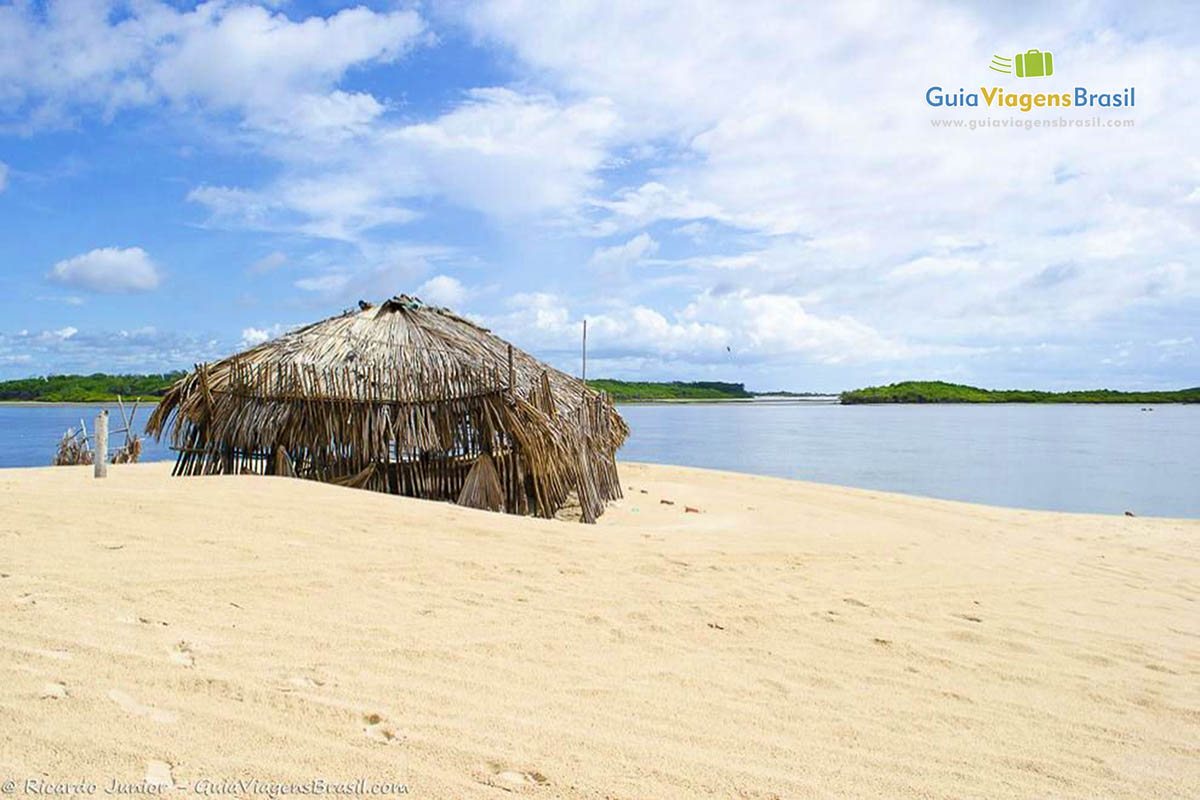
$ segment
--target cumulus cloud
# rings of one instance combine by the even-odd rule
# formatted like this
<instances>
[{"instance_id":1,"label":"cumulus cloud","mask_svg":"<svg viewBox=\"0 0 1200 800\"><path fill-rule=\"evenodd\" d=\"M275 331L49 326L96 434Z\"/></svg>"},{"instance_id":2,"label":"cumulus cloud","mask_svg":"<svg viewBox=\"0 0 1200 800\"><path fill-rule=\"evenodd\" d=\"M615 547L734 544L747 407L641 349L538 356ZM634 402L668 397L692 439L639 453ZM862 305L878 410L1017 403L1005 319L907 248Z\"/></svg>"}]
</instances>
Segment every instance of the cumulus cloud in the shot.
<instances>
[{"instance_id":1,"label":"cumulus cloud","mask_svg":"<svg viewBox=\"0 0 1200 800\"><path fill-rule=\"evenodd\" d=\"M241 336L241 345L244 347L251 347L263 343L271 337L267 330L261 329L251 328L243 329Z\"/></svg>"},{"instance_id":2,"label":"cumulus cloud","mask_svg":"<svg viewBox=\"0 0 1200 800\"><path fill-rule=\"evenodd\" d=\"M453 308L457 308L467 298L467 291L463 284L455 278L444 275L437 275L424 282L417 290L416 294L424 301L429 303Z\"/></svg>"},{"instance_id":3,"label":"cumulus cloud","mask_svg":"<svg viewBox=\"0 0 1200 800\"><path fill-rule=\"evenodd\" d=\"M56 263L48 274L51 280L64 284L101 292L151 291L157 288L162 280L159 269L146 252L139 247L124 248L108 247L94 250Z\"/></svg>"},{"instance_id":4,"label":"cumulus cloud","mask_svg":"<svg viewBox=\"0 0 1200 800\"><path fill-rule=\"evenodd\" d=\"M394 245L426 220L440 233L464 216L503 238L522 263L488 262L519 288L554 286L493 317L553 349L585 313L614 344L612 359L675 358L708 365L733 356L791 364L892 364L910 359L983 357L1002 343L1026 347L1025 360L1082 347L1098 362L1121 342L1180 338L1174 324L1195 317L1200 272L1187 256L1200 248L1196 213L1200 172L1187 133L1200 125L1192 88L1200 71L1195 28L1176 9L1034 6L1021 15L928 2L811 7L760 0L739 4L585 3L558 7L518 0L484 0L444 6L491 54L502 53L509 85L454 84L435 106L402 106L383 89L404 72L391 69L385 81L356 78L415 54L434 34L416 11L354 8L323 16L289 15L230 0L216 0L185 10L150 0L127 7L55 1L0 6L0 128L30 131L73 124L84 114L111 121L125 109L164 109L270 168L245 172L270 178L234 180L229 171L196 180L188 196L210 226L307 237L339 254L322 260L300 260L286 279L314 305L386 296L426 280L425 295L463 302L435 245ZM1100 88L1138 84L1137 127L1117 132L932 129L923 91L933 82L990 82L988 44L1024 40L1033 26L1050 42L1065 77ZM588 290L598 273L651 264L612 301ZM249 268L265 272L281 265L274 253Z\"/></svg>"},{"instance_id":5,"label":"cumulus cloud","mask_svg":"<svg viewBox=\"0 0 1200 800\"><path fill-rule=\"evenodd\" d=\"M161 2L136 3L116 13L109 3L50 0L43 11L23 3L0 8L0 116L24 131L70 125L80 108L93 108L110 118L123 109L168 102L185 112L195 105L237 112L254 131L328 140L355 134L384 110L372 95L339 89L336 85L349 68L366 63L391 63L419 41L425 25L416 11L375 12L364 7L345 9L329 17L311 17L293 22L286 14L228 0L212 0L185 11Z\"/></svg>"},{"instance_id":6,"label":"cumulus cloud","mask_svg":"<svg viewBox=\"0 0 1200 800\"><path fill-rule=\"evenodd\" d=\"M362 6L343 10L328 18L312 17L296 22L255 5L203 4L190 14L180 15L175 42L165 45L149 76L157 89L174 102L203 101L209 108L238 110L251 127L268 132L309 136L347 135L362 131L384 108L372 95L333 88L351 66L371 62L388 63L401 56L424 30L420 17L412 10L377 13Z\"/></svg>"},{"instance_id":7,"label":"cumulus cloud","mask_svg":"<svg viewBox=\"0 0 1200 800\"><path fill-rule=\"evenodd\" d=\"M1190 100L1193 77L1200 73L1195 26L1182 25L1178 14L1151 12L1115 21L1104 7L1035 8L1019 24L1009 15L922 2L867 6L828 5L816 10L772 2L686 7L662 2L652 10L602 3L562 10L506 0L486 0L461 7L461 17L477 34L510 49L541 83L573 97L604 97L619 116L620 143L627 143L621 181L592 196L586 235L635 233L665 222L706 226L695 255L669 260L667 274L651 287L711 287L723 280L713 272L736 265L744 274L739 284L755 295L789 296L824 319L868 319L891 341L932 339L965 347L983 337L1085 337L1088 328L1152 306L1173 313L1197 297L1197 276L1180 255L1200 248L1193 201L1199 173L1183 132L1200 125L1200 108ZM1055 53L1079 84L1122 88L1137 76L1139 106L1117 115L1137 118L1136 129L1114 134L1081 129L990 132L933 130L923 93L932 82L995 81L980 43L1018 38L1034 23L1042 35L1063 43ZM888 350L869 337L847 336L844 347ZM935 46L940 54L934 74L923 54ZM683 310L677 299L662 306L667 319ZM985 116L956 109L950 117Z\"/></svg>"},{"instance_id":8,"label":"cumulus cloud","mask_svg":"<svg viewBox=\"0 0 1200 800\"><path fill-rule=\"evenodd\" d=\"M232 350L231 343L192 334L158 330L150 325L127 330L79 329L69 325L58 329L36 330L22 330L13 334L0 329L0 375L7 377L28 376L33 369L42 374L51 372L72 373L91 373L97 371L120 373L163 372L188 367L199 362L211 361L226 355Z\"/></svg>"},{"instance_id":9,"label":"cumulus cloud","mask_svg":"<svg viewBox=\"0 0 1200 800\"><path fill-rule=\"evenodd\" d=\"M759 294L744 290L718 294L708 291L696 296L680 311L669 315L642 304L616 304L600 313L587 313L590 355L607 360L638 356L667 360L685 360L700 364L752 363L784 356L800 357L818 363L876 363L909 359L929 350L887 338L868 325L848 316L825 318L809 312L795 297L775 294ZM487 318L487 322L501 332L550 353L574 352L584 314L571 313L569 301L550 293L529 293L512 296L509 313Z\"/></svg>"},{"instance_id":10,"label":"cumulus cloud","mask_svg":"<svg viewBox=\"0 0 1200 800\"><path fill-rule=\"evenodd\" d=\"M294 324L275 323L271 325L262 327L247 327L242 330L238 344L241 349L246 349L279 337L299 327Z\"/></svg>"}]
</instances>

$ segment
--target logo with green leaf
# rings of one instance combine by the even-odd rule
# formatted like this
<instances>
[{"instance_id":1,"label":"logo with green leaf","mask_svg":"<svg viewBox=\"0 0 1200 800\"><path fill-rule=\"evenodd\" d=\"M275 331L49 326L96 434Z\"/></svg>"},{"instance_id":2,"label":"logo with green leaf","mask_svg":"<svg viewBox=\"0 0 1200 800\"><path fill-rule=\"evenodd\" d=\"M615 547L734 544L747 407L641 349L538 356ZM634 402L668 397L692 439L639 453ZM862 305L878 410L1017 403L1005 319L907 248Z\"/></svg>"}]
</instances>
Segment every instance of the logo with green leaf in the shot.
<instances>
[{"instance_id":1,"label":"logo with green leaf","mask_svg":"<svg viewBox=\"0 0 1200 800\"><path fill-rule=\"evenodd\" d=\"M1031 49L1023 53L1019 53L1012 58L996 55L992 57L990 68L995 71L1007 74L1014 74L1019 78L1046 77L1053 75L1054 68L1052 52Z\"/></svg>"}]
</instances>

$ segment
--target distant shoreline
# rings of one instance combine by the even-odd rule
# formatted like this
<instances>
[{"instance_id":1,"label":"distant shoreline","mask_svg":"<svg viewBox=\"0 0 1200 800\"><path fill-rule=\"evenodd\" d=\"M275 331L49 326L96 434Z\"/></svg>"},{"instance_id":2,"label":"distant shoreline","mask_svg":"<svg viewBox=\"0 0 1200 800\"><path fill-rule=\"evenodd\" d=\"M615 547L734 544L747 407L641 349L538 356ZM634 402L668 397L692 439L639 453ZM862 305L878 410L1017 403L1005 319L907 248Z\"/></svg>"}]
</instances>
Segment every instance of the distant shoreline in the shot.
<instances>
[{"instance_id":1,"label":"distant shoreline","mask_svg":"<svg viewBox=\"0 0 1200 800\"><path fill-rule=\"evenodd\" d=\"M1200 403L1200 387L1176 390L1120 391L1104 388L1061 391L1010 389L987 389L941 381L906 381L883 386L874 386L834 393L748 390L743 383L712 381L628 381L602 378L586 381L590 388L607 394L617 405L734 403L768 405L780 404L853 405L880 404L1139 404L1143 405ZM145 405L157 404L167 389L185 373L178 372L155 375L65 375L0 382L0 406L91 406L117 403L119 396L127 405L138 399Z\"/></svg>"},{"instance_id":2,"label":"distant shoreline","mask_svg":"<svg viewBox=\"0 0 1200 800\"><path fill-rule=\"evenodd\" d=\"M109 405L116 406L119 402L115 399L100 400L58 401L23 400L17 401L0 400L0 407L91 407L103 405ZM121 401L129 408L137 401L139 406L156 405L160 398L143 398L139 401L135 398L131 399L122 397Z\"/></svg>"},{"instance_id":3,"label":"distant shoreline","mask_svg":"<svg viewBox=\"0 0 1200 800\"><path fill-rule=\"evenodd\" d=\"M835 405L840 403L838 394L830 395L786 396L759 396L744 398L614 398L614 403L619 406L628 405L696 405L715 404L726 405L730 404L753 405Z\"/></svg>"},{"instance_id":4,"label":"distant shoreline","mask_svg":"<svg viewBox=\"0 0 1200 800\"><path fill-rule=\"evenodd\" d=\"M747 405L770 406L799 405L902 405L909 406L932 405L958 406L969 405L1074 405L1081 406L1118 405L1198 405L1200 401L1189 399L1147 399L1143 398L1095 400L1061 399L1035 400L953 400L943 399L899 400L895 399L846 401L838 394L828 395L785 396L761 396L742 398L613 398L616 406L643 405ZM102 400L60 401L16 401L0 400L0 408L43 407L76 407L117 406L117 399ZM139 407L158 404L160 398L141 398ZM135 401L122 398L128 409Z\"/></svg>"},{"instance_id":5,"label":"distant shoreline","mask_svg":"<svg viewBox=\"0 0 1200 800\"><path fill-rule=\"evenodd\" d=\"M1119 391L1108 389L1079 390L1056 392L1033 390L993 390L939 381L907 381L883 386L876 386L844 392L840 396L840 402L845 405L872 404L1104 404L1139 404L1143 405L1200 403L1200 387L1178 390L1154 391Z\"/></svg>"}]
</instances>

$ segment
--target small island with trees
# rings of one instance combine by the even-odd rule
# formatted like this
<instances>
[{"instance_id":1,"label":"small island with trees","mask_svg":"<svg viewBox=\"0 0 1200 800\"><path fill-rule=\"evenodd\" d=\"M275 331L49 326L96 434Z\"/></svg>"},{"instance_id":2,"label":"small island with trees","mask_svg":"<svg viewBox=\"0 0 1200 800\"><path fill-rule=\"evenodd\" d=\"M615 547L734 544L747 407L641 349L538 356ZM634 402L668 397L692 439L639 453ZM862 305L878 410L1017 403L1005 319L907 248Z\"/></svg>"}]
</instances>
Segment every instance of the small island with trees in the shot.
<instances>
[{"instance_id":1,"label":"small island with trees","mask_svg":"<svg viewBox=\"0 0 1200 800\"><path fill-rule=\"evenodd\" d=\"M55 375L12 380L0 382L0 402L47 402L74 403L115 402L118 396L129 398L155 399L163 394L169 386L185 374L181 371L159 374L112 375L103 373L87 375Z\"/></svg>"},{"instance_id":2,"label":"small island with trees","mask_svg":"<svg viewBox=\"0 0 1200 800\"><path fill-rule=\"evenodd\" d=\"M940 381L907 381L883 386L877 386L843 392L840 396L841 403L846 405L863 404L902 403L916 404L931 403L1119 403L1153 404L1158 403L1200 403L1200 387L1170 391L1135 391L1131 392L1102 389L1053 392L1030 390L991 390Z\"/></svg>"}]
</instances>

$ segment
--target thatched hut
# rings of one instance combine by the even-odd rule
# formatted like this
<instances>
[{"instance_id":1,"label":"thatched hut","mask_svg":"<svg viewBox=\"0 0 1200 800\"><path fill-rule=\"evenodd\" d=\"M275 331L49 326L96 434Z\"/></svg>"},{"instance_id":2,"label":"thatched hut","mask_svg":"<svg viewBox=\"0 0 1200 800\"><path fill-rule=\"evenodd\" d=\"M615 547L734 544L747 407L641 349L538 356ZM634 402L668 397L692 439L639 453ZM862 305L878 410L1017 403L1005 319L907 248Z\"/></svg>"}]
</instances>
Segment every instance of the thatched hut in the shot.
<instances>
[{"instance_id":1,"label":"thatched hut","mask_svg":"<svg viewBox=\"0 0 1200 800\"><path fill-rule=\"evenodd\" d=\"M304 327L215 363L200 365L168 390L146 426L160 440L169 427L177 455L174 475L254 473L297 477L520 514L552 517L574 493L584 521L592 522L603 512L605 502L621 495L614 457L629 431L606 395L518 350L485 329L443 308L428 306L404 294L376 306L362 303L359 309Z\"/></svg>"}]
</instances>

